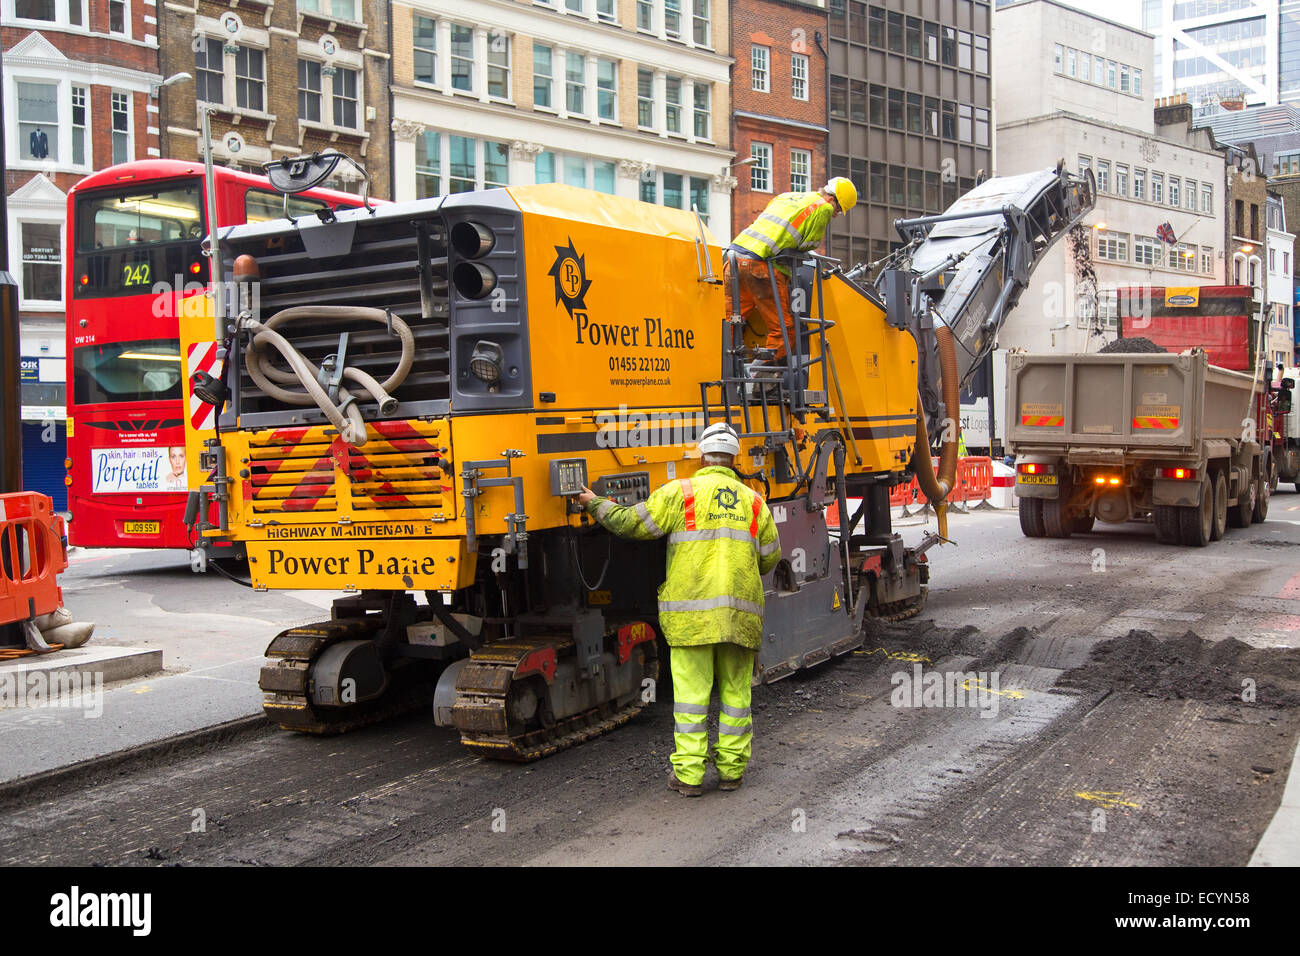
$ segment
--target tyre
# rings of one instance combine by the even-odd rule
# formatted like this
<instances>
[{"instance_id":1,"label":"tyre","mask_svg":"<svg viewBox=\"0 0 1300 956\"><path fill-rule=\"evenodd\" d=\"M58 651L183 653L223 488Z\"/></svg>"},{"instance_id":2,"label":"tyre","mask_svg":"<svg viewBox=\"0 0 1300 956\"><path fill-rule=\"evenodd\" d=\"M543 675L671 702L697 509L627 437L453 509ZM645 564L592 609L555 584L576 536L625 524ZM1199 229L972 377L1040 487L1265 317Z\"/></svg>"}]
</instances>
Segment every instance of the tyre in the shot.
<instances>
[{"instance_id":1,"label":"tyre","mask_svg":"<svg viewBox=\"0 0 1300 956\"><path fill-rule=\"evenodd\" d=\"M1266 476L1262 475L1257 484L1255 504L1252 513L1253 523L1264 523L1267 518L1272 488Z\"/></svg>"},{"instance_id":2,"label":"tyre","mask_svg":"<svg viewBox=\"0 0 1300 956\"><path fill-rule=\"evenodd\" d=\"M1043 509L1043 526L1045 534L1050 537L1062 539L1070 537L1073 529L1073 522L1067 511L1067 505L1069 493L1068 487L1062 485L1058 490L1058 497L1054 499L1042 499Z\"/></svg>"},{"instance_id":3,"label":"tyre","mask_svg":"<svg viewBox=\"0 0 1300 956\"><path fill-rule=\"evenodd\" d=\"M1238 528L1248 528L1252 524L1258 490L1258 483L1251 479L1246 486L1239 493L1237 504L1229 509L1228 517L1229 525Z\"/></svg>"},{"instance_id":4,"label":"tyre","mask_svg":"<svg viewBox=\"0 0 1300 956\"><path fill-rule=\"evenodd\" d=\"M1224 473L1220 470L1216 474L1213 486L1213 520L1211 532L1211 540L1220 540L1225 533L1227 521L1227 482Z\"/></svg>"},{"instance_id":5,"label":"tyre","mask_svg":"<svg viewBox=\"0 0 1300 956\"><path fill-rule=\"evenodd\" d=\"M1072 524L1072 530L1074 534L1085 534L1090 533L1093 529L1095 521L1095 516L1090 513L1074 517Z\"/></svg>"},{"instance_id":6,"label":"tyre","mask_svg":"<svg viewBox=\"0 0 1300 956\"><path fill-rule=\"evenodd\" d=\"M1180 509L1176 506L1164 505L1156 505L1153 509L1153 521L1157 542L1165 544L1179 544L1181 540L1179 513Z\"/></svg>"},{"instance_id":7,"label":"tyre","mask_svg":"<svg viewBox=\"0 0 1300 956\"><path fill-rule=\"evenodd\" d=\"M1018 503L1019 518L1023 534L1028 537L1044 537L1043 513L1042 509L1043 499L1022 497Z\"/></svg>"},{"instance_id":8,"label":"tyre","mask_svg":"<svg viewBox=\"0 0 1300 956\"><path fill-rule=\"evenodd\" d=\"M1180 537L1184 546L1205 547L1210 542L1214 516L1213 493L1209 485L1202 488L1201 501L1198 506L1185 506L1179 508Z\"/></svg>"}]
</instances>

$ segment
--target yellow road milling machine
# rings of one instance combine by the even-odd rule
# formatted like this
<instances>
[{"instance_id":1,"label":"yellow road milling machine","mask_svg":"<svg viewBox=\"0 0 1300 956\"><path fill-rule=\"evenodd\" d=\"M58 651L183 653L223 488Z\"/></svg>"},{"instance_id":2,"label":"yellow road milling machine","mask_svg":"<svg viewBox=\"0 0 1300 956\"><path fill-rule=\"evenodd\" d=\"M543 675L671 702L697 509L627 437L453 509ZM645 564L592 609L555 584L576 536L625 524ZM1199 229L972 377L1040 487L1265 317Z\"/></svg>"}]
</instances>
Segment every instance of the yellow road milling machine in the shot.
<instances>
[{"instance_id":1,"label":"yellow road milling machine","mask_svg":"<svg viewBox=\"0 0 1300 956\"><path fill-rule=\"evenodd\" d=\"M984 355L1045 250L1092 206L1092 185L1058 169L984 182L942 215L896 223L903 241L872 285L824 256L791 256L793 333L783 365L755 369L762 333L725 314L723 249L693 214L561 185L507 187L222 229L218 256L228 289L181 320L186 354L220 348L219 375L194 374L187 399L220 407L216 431L189 433L198 533L244 544L252 588L341 591L328 621L288 630L271 639L261 680L267 714L288 730L335 734L432 701L436 722L455 727L470 750L494 758L532 760L614 728L645 707L658 674L656 591L664 575L664 542L624 542L588 520L572 499L584 484L629 506L700 466L694 440L710 422L729 421L742 436L741 478L766 497L778 526L784 558L766 582L765 637L754 680L771 682L861 646L866 619L912 616L925 601L929 539L910 550L890 528L889 490L917 470L930 498L940 502L954 479L958 389ZM320 176L320 162L308 156L267 169L284 192L307 188ZM843 533L827 533L825 507L862 500ZM937 474L931 464L931 442L942 446Z\"/></svg>"}]
</instances>

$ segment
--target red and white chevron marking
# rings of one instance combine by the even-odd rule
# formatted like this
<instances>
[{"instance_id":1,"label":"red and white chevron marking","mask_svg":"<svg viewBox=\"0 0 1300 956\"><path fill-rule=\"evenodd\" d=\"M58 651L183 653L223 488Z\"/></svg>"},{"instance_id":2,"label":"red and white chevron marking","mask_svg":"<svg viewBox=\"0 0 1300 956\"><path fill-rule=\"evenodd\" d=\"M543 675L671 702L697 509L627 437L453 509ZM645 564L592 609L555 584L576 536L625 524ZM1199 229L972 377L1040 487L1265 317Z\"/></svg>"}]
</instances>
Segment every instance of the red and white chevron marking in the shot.
<instances>
[{"instance_id":1,"label":"red and white chevron marking","mask_svg":"<svg viewBox=\"0 0 1300 956\"><path fill-rule=\"evenodd\" d=\"M203 371L219 379L222 373L222 362L217 358L218 342L200 342L189 345L187 360L188 377L192 378L196 372ZM196 430L209 430L215 428L216 409L191 393L189 407L191 425Z\"/></svg>"}]
</instances>

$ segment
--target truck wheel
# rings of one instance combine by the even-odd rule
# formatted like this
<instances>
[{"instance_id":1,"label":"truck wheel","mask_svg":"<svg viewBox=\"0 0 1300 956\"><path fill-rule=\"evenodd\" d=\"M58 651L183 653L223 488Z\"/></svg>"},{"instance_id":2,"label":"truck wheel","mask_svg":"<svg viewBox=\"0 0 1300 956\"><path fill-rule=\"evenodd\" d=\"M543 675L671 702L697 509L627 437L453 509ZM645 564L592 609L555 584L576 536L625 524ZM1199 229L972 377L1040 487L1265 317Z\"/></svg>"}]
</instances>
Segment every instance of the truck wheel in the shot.
<instances>
[{"instance_id":1,"label":"truck wheel","mask_svg":"<svg viewBox=\"0 0 1300 956\"><path fill-rule=\"evenodd\" d=\"M1258 489L1258 483L1252 479L1239 493L1238 503L1229 510L1228 518L1230 526L1238 528L1248 528L1252 523Z\"/></svg>"},{"instance_id":2,"label":"truck wheel","mask_svg":"<svg viewBox=\"0 0 1300 956\"><path fill-rule=\"evenodd\" d=\"M1211 533L1211 540L1220 540L1225 533L1227 521L1227 484L1225 474L1221 471L1217 471L1213 487L1213 521Z\"/></svg>"},{"instance_id":3,"label":"truck wheel","mask_svg":"<svg viewBox=\"0 0 1300 956\"><path fill-rule=\"evenodd\" d=\"M1055 499L1042 499L1043 515L1043 527L1047 536L1064 539L1070 537L1073 529L1073 519L1067 514L1068 488L1062 486L1058 492L1059 497Z\"/></svg>"},{"instance_id":4,"label":"truck wheel","mask_svg":"<svg viewBox=\"0 0 1300 956\"><path fill-rule=\"evenodd\" d=\"M1179 508L1179 518L1182 543L1187 546L1204 547L1210 542L1214 516L1213 493L1209 486L1204 486L1201 495L1201 503L1197 506L1184 506Z\"/></svg>"},{"instance_id":5,"label":"truck wheel","mask_svg":"<svg viewBox=\"0 0 1300 956\"><path fill-rule=\"evenodd\" d=\"M1153 509L1153 521L1157 542L1164 544L1179 544L1181 540L1181 535L1179 515L1180 510L1177 506L1165 505L1156 505Z\"/></svg>"},{"instance_id":6,"label":"truck wheel","mask_svg":"<svg viewBox=\"0 0 1300 956\"><path fill-rule=\"evenodd\" d=\"M1023 497L1018 502L1019 519L1023 534L1027 537L1044 537L1043 511L1042 507L1043 499Z\"/></svg>"},{"instance_id":7,"label":"truck wheel","mask_svg":"<svg viewBox=\"0 0 1300 956\"><path fill-rule=\"evenodd\" d=\"M1256 499L1252 514L1254 523L1264 523L1267 518L1271 493L1271 487L1267 477L1262 475L1257 484Z\"/></svg>"}]
</instances>

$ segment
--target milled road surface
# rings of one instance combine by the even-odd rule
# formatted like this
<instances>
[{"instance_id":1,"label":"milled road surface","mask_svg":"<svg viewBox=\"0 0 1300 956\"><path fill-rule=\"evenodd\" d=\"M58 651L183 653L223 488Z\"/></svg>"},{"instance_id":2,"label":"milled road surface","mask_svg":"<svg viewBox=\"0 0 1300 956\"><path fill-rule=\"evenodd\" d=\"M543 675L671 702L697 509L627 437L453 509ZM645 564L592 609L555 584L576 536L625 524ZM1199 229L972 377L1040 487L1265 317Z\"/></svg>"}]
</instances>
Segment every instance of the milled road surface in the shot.
<instances>
[{"instance_id":1,"label":"milled road surface","mask_svg":"<svg viewBox=\"0 0 1300 956\"><path fill-rule=\"evenodd\" d=\"M1199 550L1159 546L1147 526L1131 525L1065 541L1023 539L1014 513L980 513L952 521L959 547L932 551L933 587L928 608L911 623L876 629L861 652L755 693L756 754L742 790L687 800L664 788L672 724L669 686L661 681L661 700L623 729L568 752L522 767L465 756L453 735L421 714L330 740L267 732L198 753L129 765L5 802L0 817L0 864L679 864L683 863L1244 865L1279 803L1300 725L1300 494L1275 495L1271 520ZM891 705L894 675L912 675L916 662L926 670L975 672L989 693L976 706L900 707ZM256 598L240 595L244 614Z\"/></svg>"}]
</instances>

